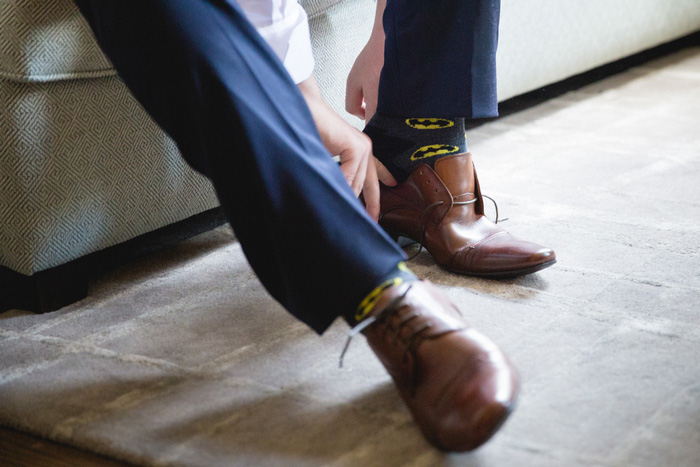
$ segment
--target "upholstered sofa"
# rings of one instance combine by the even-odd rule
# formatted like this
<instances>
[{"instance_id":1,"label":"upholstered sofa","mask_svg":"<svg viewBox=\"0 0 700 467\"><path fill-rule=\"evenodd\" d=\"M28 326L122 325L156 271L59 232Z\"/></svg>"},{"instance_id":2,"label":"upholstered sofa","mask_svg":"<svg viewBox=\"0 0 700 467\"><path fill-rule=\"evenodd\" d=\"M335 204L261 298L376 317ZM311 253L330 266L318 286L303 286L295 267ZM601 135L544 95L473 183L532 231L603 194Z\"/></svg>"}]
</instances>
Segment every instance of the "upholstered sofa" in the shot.
<instances>
[{"instance_id":1,"label":"upholstered sofa","mask_svg":"<svg viewBox=\"0 0 700 467\"><path fill-rule=\"evenodd\" d=\"M90 268L70 268L78 260L218 206L209 182L182 163L175 144L162 133L133 99L95 43L90 32L71 0L3 0L0 4L0 308L19 307L47 312L85 295ZM696 0L586 0L503 0L501 36L498 62L500 99L507 99L642 50L700 30L700 10ZM317 64L315 73L326 98L337 111L343 112L345 76L370 31L374 6L372 0L301 0L309 14ZM361 122L348 116L358 128Z\"/></svg>"},{"instance_id":2,"label":"upholstered sofa","mask_svg":"<svg viewBox=\"0 0 700 467\"><path fill-rule=\"evenodd\" d=\"M163 134L131 96L95 43L87 26L70 0L10 0L0 3L0 224L0 265L5 268L0 290L7 307L19 307L45 311L59 307L85 294L89 272L83 268L59 267L79 258L217 206L209 182L183 165L172 141ZM9 269L22 276L8 274Z\"/></svg>"}]
</instances>

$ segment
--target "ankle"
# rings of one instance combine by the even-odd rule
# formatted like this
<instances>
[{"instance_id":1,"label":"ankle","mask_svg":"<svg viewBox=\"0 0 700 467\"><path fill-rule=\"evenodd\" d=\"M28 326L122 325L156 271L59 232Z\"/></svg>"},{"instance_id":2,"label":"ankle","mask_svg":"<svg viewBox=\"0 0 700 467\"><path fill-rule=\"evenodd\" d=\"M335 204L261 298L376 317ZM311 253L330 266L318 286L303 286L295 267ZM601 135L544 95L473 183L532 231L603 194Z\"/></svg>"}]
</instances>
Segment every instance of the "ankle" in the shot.
<instances>
[{"instance_id":1,"label":"ankle","mask_svg":"<svg viewBox=\"0 0 700 467\"><path fill-rule=\"evenodd\" d=\"M377 113L369 122L364 131L372 139L374 156L386 166L390 173L400 182L406 179L411 172L419 165L426 163L433 167L436 160L449 155L462 153L467 151L464 118L419 118L400 116L389 116Z\"/></svg>"},{"instance_id":2,"label":"ankle","mask_svg":"<svg viewBox=\"0 0 700 467\"><path fill-rule=\"evenodd\" d=\"M404 262L400 262L391 273L388 274L360 303L352 316L344 316L344 318L352 328L371 315L377 304L385 292L393 287L399 286L405 283L418 280L418 277L408 268Z\"/></svg>"}]
</instances>

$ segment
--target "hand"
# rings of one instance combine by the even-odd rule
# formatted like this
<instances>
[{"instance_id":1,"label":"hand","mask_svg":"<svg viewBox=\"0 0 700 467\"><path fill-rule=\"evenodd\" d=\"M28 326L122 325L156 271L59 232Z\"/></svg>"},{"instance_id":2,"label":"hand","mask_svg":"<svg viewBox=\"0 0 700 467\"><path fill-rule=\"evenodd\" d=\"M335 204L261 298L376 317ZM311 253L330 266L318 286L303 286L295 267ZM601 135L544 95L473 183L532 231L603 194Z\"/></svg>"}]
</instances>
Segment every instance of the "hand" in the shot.
<instances>
[{"instance_id":1,"label":"hand","mask_svg":"<svg viewBox=\"0 0 700 467\"><path fill-rule=\"evenodd\" d=\"M308 105L324 145L332 155L338 155L340 159L340 168L356 196L363 192L367 211L373 219L378 219L379 213L379 180L388 185L395 185L396 182L387 169L372 156L372 146L371 141L366 135L350 125L328 106L322 97L313 75L298 85Z\"/></svg>"},{"instance_id":2,"label":"hand","mask_svg":"<svg viewBox=\"0 0 700 467\"><path fill-rule=\"evenodd\" d=\"M385 37L382 22L383 14L386 4L386 0L378 0L373 30L369 40L356 59L348 76L346 84L346 110L351 114L368 122L376 112L378 97L378 89L381 71L384 63L384 47Z\"/></svg>"}]
</instances>

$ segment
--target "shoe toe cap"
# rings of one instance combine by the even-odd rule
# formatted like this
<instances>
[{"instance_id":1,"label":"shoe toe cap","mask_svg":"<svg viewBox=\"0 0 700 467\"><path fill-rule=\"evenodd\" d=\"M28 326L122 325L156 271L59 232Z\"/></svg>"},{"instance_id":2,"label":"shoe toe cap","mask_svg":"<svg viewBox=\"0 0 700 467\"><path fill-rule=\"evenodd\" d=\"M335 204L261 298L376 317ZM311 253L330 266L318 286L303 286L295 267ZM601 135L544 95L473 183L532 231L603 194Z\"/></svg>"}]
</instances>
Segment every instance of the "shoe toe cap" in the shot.
<instances>
[{"instance_id":1,"label":"shoe toe cap","mask_svg":"<svg viewBox=\"0 0 700 467\"><path fill-rule=\"evenodd\" d=\"M456 254L452 262L451 269L477 275L482 274L487 275L491 274L516 275L525 274L539 270L552 264L556 261L556 255L553 250L535 243L517 239L508 234L491 237L475 246L469 246Z\"/></svg>"},{"instance_id":2,"label":"shoe toe cap","mask_svg":"<svg viewBox=\"0 0 700 467\"><path fill-rule=\"evenodd\" d=\"M464 382L458 386L449 401L443 408L444 412L434 438L434 444L444 451L466 451L475 449L490 439L503 424L515 407L519 384L517 375L512 366L504 361L499 362L483 361L481 365L482 369L477 377L471 376L469 381Z\"/></svg>"}]
</instances>

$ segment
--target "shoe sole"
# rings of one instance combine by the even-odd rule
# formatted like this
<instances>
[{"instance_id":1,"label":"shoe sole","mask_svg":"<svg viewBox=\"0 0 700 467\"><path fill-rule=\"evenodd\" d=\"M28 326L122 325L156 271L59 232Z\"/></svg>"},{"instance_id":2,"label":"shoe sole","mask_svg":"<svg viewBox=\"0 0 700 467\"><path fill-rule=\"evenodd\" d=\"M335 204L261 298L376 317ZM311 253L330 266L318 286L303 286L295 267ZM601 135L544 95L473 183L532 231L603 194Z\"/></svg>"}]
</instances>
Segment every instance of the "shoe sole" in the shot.
<instances>
[{"instance_id":1,"label":"shoe sole","mask_svg":"<svg viewBox=\"0 0 700 467\"><path fill-rule=\"evenodd\" d=\"M534 273L540 271L553 265L558 261L552 260L547 262L516 270L509 271L480 273L476 272L466 272L445 267L436 262L439 266L448 271L454 273L467 276L491 279L510 279Z\"/></svg>"},{"instance_id":2,"label":"shoe sole","mask_svg":"<svg viewBox=\"0 0 700 467\"><path fill-rule=\"evenodd\" d=\"M449 268L442 265L436 261L436 264L445 270L454 273L471 277L475 277L491 279L510 279L534 273L542 270L554 265L557 261L555 259L549 261L524 268L514 270L494 272L468 272ZM419 243L411 238L401 234L395 234L387 232L400 247L408 246ZM429 254L431 253L426 246L423 246ZM433 255L430 256L434 259Z\"/></svg>"}]
</instances>

